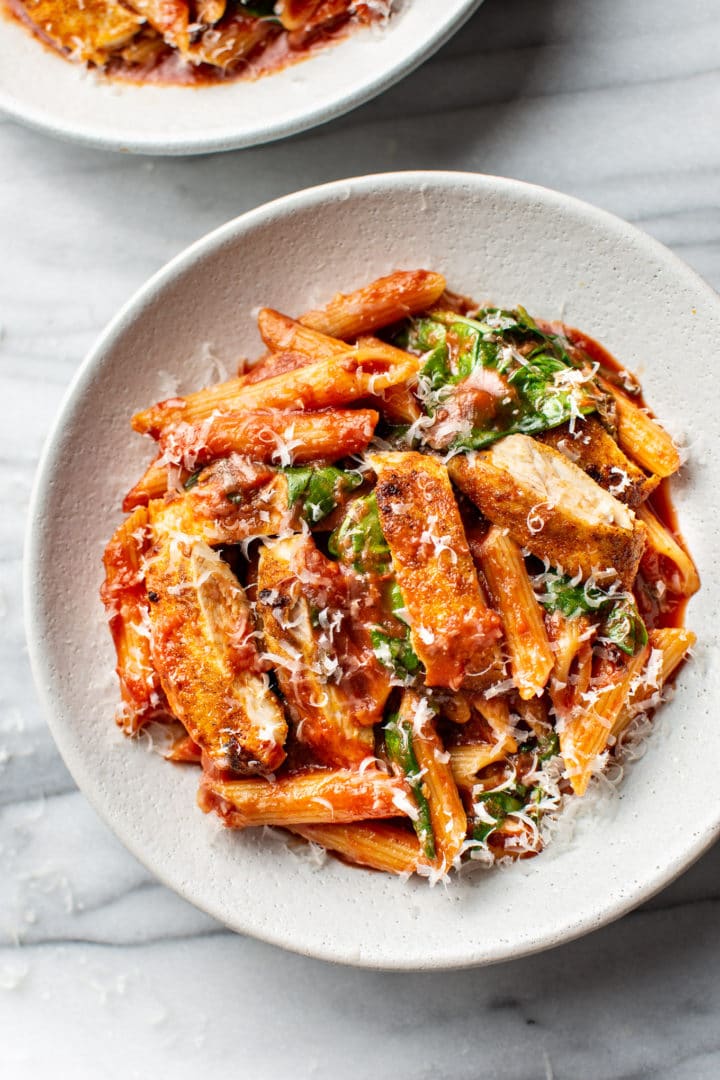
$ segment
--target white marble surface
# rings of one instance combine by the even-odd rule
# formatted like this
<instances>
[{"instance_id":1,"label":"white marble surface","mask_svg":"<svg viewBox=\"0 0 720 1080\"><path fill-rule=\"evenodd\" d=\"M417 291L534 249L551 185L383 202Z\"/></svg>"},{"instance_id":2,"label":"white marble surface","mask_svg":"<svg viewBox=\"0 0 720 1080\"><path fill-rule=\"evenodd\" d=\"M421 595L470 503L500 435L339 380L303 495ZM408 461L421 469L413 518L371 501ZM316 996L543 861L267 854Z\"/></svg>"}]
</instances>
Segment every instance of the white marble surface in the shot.
<instances>
[{"instance_id":1,"label":"white marble surface","mask_svg":"<svg viewBox=\"0 0 720 1080\"><path fill-rule=\"evenodd\" d=\"M0 520L0 1078L204 1077L214 1070L245 1078L433 1078L710 1080L720 1076L720 898L718 846L671 888L619 923L551 953L490 969L443 975L387 975L333 967L234 936L154 882L97 819L60 762L34 695L23 639L20 576L23 525L33 471L48 425L83 354L111 314L145 278L186 244L240 211L293 189L344 175L411 167L459 168L505 174L557 187L633 220L679 253L715 286L720 285L720 9L714 0L488 0L464 31L426 66L382 98L324 129L272 147L217 157L162 161L76 150L0 120L0 469L5 504Z\"/></svg>"}]
</instances>

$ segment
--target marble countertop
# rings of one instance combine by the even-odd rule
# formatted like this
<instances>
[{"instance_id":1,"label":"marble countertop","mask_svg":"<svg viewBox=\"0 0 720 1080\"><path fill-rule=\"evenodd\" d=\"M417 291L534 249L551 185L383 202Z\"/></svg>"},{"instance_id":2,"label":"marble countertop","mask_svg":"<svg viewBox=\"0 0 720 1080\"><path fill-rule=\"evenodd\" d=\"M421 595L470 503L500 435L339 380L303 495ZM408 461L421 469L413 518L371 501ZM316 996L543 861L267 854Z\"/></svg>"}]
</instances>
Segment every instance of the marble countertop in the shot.
<instances>
[{"instance_id":1,"label":"marble countertop","mask_svg":"<svg viewBox=\"0 0 720 1080\"><path fill-rule=\"evenodd\" d=\"M447 974L392 975L334 967L234 935L160 886L120 845L77 791L56 751L33 691L23 634L20 579L24 520L35 465L51 419L85 351L120 304L155 270L192 240L241 211L299 187L354 174L415 167L454 168L504 174L555 187L618 213L669 245L716 287L720 286L720 11L716 0L687 0L682 6L650 0L487 0L463 31L425 66L383 97L320 130L268 147L221 156L163 161L79 150L0 120L0 471L5 508L0 520L0 1075L2 1079L191 1077L215 1074L260 1078L432 1078L709 1080L720 1076L720 845L656 899L612 926L552 952L489 969Z\"/></svg>"}]
</instances>

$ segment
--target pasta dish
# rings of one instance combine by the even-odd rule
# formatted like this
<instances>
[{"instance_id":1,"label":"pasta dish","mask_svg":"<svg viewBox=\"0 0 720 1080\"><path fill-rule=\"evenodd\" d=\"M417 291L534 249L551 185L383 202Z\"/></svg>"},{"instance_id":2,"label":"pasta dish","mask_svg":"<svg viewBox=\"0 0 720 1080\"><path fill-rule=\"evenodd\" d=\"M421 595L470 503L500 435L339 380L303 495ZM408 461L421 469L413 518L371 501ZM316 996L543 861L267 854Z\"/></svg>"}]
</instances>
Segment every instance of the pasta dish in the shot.
<instances>
[{"instance_id":1,"label":"pasta dish","mask_svg":"<svg viewBox=\"0 0 720 1080\"><path fill-rule=\"evenodd\" d=\"M214 82L238 76L255 76L278 68L303 57L354 26L378 22L389 16L392 0L254 0L248 4L230 0L4 0L9 11L29 26L35 35L69 59L112 75L135 81L185 83Z\"/></svg>"},{"instance_id":2,"label":"pasta dish","mask_svg":"<svg viewBox=\"0 0 720 1080\"><path fill-rule=\"evenodd\" d=\"M200 766L199 805L232 829L276 825L357 865L436 879L472 860L488 863L538 854L559 814L642 737L696 637L681 625L685 602L699 587L699 577L676 529L667 487L682 461L676 444L646 409L638 382L597 343L573 328L533 318L523 307L480 306L449 291L439 272L397 271L295 319L266 307L257 316L266 354L227 381L160 402L133 416L132 427L157 442L157 455L123 501L127 516L106 547L103 596L115 645L122 700L119 722L129 736L158 720L172 733L169 760Z\"/></svg>"}]
</instances>

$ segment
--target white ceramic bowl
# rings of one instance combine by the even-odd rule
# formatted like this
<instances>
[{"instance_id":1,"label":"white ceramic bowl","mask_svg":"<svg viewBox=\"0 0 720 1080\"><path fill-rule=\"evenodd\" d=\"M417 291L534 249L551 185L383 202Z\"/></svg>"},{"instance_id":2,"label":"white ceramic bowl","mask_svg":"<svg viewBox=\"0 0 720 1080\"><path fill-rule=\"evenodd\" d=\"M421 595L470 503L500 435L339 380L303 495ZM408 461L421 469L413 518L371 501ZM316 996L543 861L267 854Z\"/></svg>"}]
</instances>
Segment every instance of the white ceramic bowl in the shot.
<instances>
[{"instance_id":1,"label":"white ceramic bowl","mask_svg":"<svg viewBox=\"0 0 720 1080\"><path fill-rule=\"evenodd\" d=\"M256 81L236 81L206 87L136 86L102 79L63 59L37 41L27 29L0 12L0 108L15 118L54 135L91 146L142 153L183 155L225 150L260 144L294 134L335 118L374 97L414 69L443 44L481 4L480 0L398 0L396 12L384 28L361 29L300 63Z\"/></svg>"},{"instance_id":2,"label":"white ceramic bowl","mask_svg":"<svg viewBox=\"0 0 720 1080\"><path fill-rule=\"evenodd\" d=\"M317 957L391 969L449 968L493 962L564 942L623 914L673 879L708 847L720 830L716 705L718 698L718 563L716 558L718 411L708 376L720 338L720 298L691 271L658 243L618 219L564 195L509 180L468 174L410 173L360 178L300 192L247 213L197 242L148 282L108 327L76 376L43 455L32 502L27 543L26 594L30 648L36 679L59 747L79 786L126 845L166 884L238 931ZM330 860L320 869L262 833L233 834L196 807L197 770L172 766L137 742L126 741L114 728L114 656L98 597L101 549L120 518L119 500L149 459L152 446L131 432L128 418L137 408L173 392L167 373L178 373L181 390L201 384L208 374L208 348L231 370L238 355L260 351L252 311L261 303L295 314L394 268L421 266L442 270L452 288L552 317L561 316L595 336L644 378L648 399L674 432L688 432L692 458L675 490L683 529L703 576L703 589L690 605L689 623L701 636L696 657L681 673L676 699L662 711L644 758L632 767L617 796L596 798L579 817L573 841L559 843L531 862L430 889L424 881L405 882Z\"/></svg>"}]
</instances>

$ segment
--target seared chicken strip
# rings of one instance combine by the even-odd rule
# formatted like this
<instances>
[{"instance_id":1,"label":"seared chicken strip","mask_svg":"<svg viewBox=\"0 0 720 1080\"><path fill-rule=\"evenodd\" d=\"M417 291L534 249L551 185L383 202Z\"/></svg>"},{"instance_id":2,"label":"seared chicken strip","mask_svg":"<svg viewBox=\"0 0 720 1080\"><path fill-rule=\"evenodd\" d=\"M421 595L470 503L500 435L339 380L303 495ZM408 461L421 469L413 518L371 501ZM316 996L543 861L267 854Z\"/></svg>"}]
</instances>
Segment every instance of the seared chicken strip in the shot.
<instances>
[{"instance_id":1,"label":"seared chicken strip","mask_svg":"<svg viewBox=\"0 0 720 1080\"><path fill-rule=\"evenodd\" d=\"M17 4L16 10L33 24L39 35L61 50L70 54L72 59L88 62L101 66L109 60L112 53L128 43L142 26L143 19L115 0L86 0L82 3L67 3L62 0L24 0Z\"/></svg>"},{"instance_id":2,"label":"seared chicken strip","mask_svg":"<svg viewBox=\"0 0 720 1080\"><path fill-rule=\"evenodd\" d=\"M166 538L146 568L146 580L152 630L153 660L172 712L215 767L243 773L272 773L284 761L287 727L283 711L259 662L248 600L240 583L219 555L202 543Z\"/></svg>"},{"instance_id":3,"label":"seared chicken strip","mask_svg":"<svg viewBox=\"0 0 720 1080\"><path fill-rule=\"evenodd\" d=\"M424 665L426 684L457 690L466 676L477 675L490 668L496 678L496 646L500 636L500 619L486 605L481 594L476 571L446 468L440 461L428 455L412 452L391 452L371 455L370 460L377 473L376 499L383 533L391 551L394 572L407 609L413 649Z\"/></svg>"},{"instance_id":4,"label":"seared chicken strip","mask_svg":"<svg viewBox=\"0 0 720 1080\"><path fill-rule=\"evenodd\" d=\"M632 511L556 450L525 435L517 434L504 438L489 450L454 457L447 466L451 478L491 522L507 530L516 542L540 558L570 574L582 573L584 578L599 570L614 569L625 586L629 588L635 578L645 542L645 528Z\"/></svg>"},{"instance_id":5,"label":"seared chicken strip","mask_svg":"<svg viewBox=\"0 0 720 1080\"><path fill-rule=\"evenodd\" d=\"M259 555L257 607L269 655L274 663L280 687L295 724L295 734L299 742L311 747L316 758L327 766L357 766L374 753L372 724L380 720L389 689L387 674L368 647L348 633L347 587L341 569L315 548L311 537L299 534L264 545Z\"/></svg>"},{"instance_id":6,"label":"seared chicken strip","mask_svg":"<svg viewBox=\"0 0 720 1080\"><path fill-rule=\"evenodd\" d=\"M537 436L543 443L556 449L585 472L603 488L632 509L644 502L660 482L660 476L648 475L626 456L613 438L596 417L590 416L581 421L576 421L575 431L571 434L567 424Z\"/></svg>"}]
</instances>

